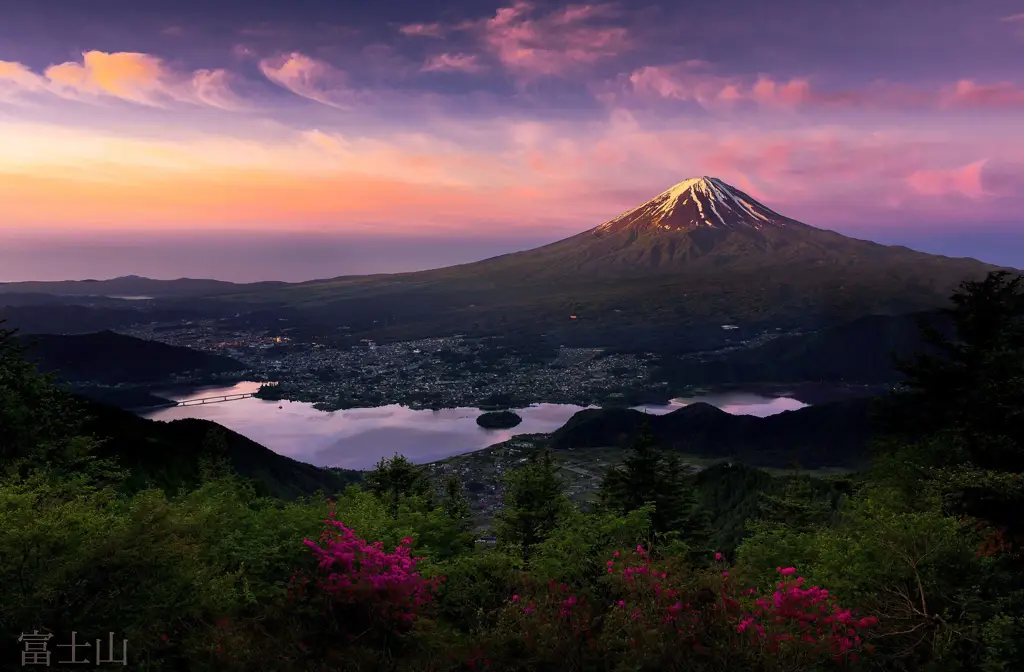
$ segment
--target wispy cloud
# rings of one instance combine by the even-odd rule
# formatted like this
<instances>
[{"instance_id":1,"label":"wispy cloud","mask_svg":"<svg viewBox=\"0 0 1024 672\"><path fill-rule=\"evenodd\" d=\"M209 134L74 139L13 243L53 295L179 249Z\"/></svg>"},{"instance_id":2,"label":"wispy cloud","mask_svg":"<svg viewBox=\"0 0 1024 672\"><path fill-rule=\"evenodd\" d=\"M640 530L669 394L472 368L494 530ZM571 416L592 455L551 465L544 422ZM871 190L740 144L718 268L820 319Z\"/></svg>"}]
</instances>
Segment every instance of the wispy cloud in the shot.
<instances>
[{"instance_id":1,"label":"wispy cloud","mask_svg":"<svg viewBox=\"0 0 1024 672\"><path fill-rule=\"evenodd\" d=\"M932 196L959 195L974 199L979 199L989 195L983 185L982 170L988 161L982 159L952 170L918 170L908 176L907 182L914 191L921 194Z\"/></svg>"},{"instance_id":2,"label":"wispy cloud","mask_svg":"<svg viewBox=\"0 0 1024 672\"><path fill-rule=\"evenodd\" d=\"M1024 12L1023 12L999 18L1001 22L1024 22Z\"/></svg>"},{"instance_id":3,"label":"wispy cloud","mask_svg":"<svg viewBox=\"0 0 1024 672\"><path fill-rule=\"evenodd\" d=\"M953 106L988 108L1024 107L1024 86L1009 82L1001 82L990 84L978 84L971 80L960 80L941 95L941 99L946 105Z\"/></svg>"},{"instance_id":4,"label":"wispy cloud","mask_svg":"<svg viewBox=\"0 0 1024 672\"><path fill-rule=\"evenodd\" d=\"M442 53L429 57L421 69L425 72L441 72L445 71L471 73L478 73L486 70L486 66L482 63L479 56L472 54L450 53Z\"/></svg>"},{"instance_id":5,"label":"wispy cloud","mask_svg":"<svg viewBox=\"0 0 1024 672\"><path fill-rule=\"evenodd\" d=\"M244 104L231 87L232 75L222 69L179 72L157 57L144 53L88 51L83 53L81 62L73 61L49 66L39 75L18 62L0 61L0 94L8 98L16 98L31 94L46 93L81 102L98 102L115 99L153 107L164 107L173 102L197 104L229 110L242 109Z\"/></svg>"},{"instance_id":6,"label":"wispy cloud","mask_svg":"<svg viewBox=\"0 0 1024 672\"><path fill-rule=\"evenodd\" d=\"M324 61L318 60L297 52L262 60L259 64L260 71L272 82L296 95L330 106L348 110L352 103L351 93L347 87L348 78L343 71Z\"/></svg>"},{"instance_id":7,"label":"wispy cloud","mask_svg":"<svg viewBox=\"0 0 1024 672\"><path fill-rule=\"evenodd\" d=\"M20 123L0 128L0 195L9 227L73 221L82 214L126 228L143 217L155 227L202 227L221 224L244 228L352 228L337 222L372 221L391 232L419 230L480 232L481 212L497 223L520 230L543 223L548 235L578 231L606 220L675 182L696 174L715 174L786 213L813 224L874 221L886 216L928 215L934 223L1017 212L1011 172L1024 162L994 136L985 142L976 137L950 140L939 134L809 125L775 130L712 124L693 127L640 121L628 111L618 109L605 120L588 122L485 119L440 129L428 123L414 129L381 128L377 133L345 132L344 127L295 129L254 125L238 131L238 137L193 134L161 139L120 137L115 134ZM992 174L1003 180L1002 189L988 184ZM1002 172L986 173L990 165L1002 166Z\"/></svg>"},{"instance_id":8,"label":"wispy cloud","mask_svg":"<svg viewBox=\"0 0 1024 672\"><path fill-rule=\"evenodd\" d=\"M622 55L633 48L633 41L627 29L618 24L622 16L612 4L576 4L553 9L526 0L518 0L511 5L498 9L493 16L450 24L434 23L404 25L398 31L407 36L445 37L463 36L474 42L480 50L496 60L508 71L522 78L568 75L586 66Z\"/></svg>"},{"instance_id":9,"label":"wispy cloud","mask_svg":"<svg viewBox=\"0 0 1024 672\"><path fill-rule=\"evenodd\" d=\"M422 23L418 24L412 24L404 25L399 27L399 32L408 36L416 36L440 38L444 36L447 32L444 26L440 23Z\"/></svg>"},{"instance_id":10,"label":"wispy cloud","mask_svg":"<svg viewBox=\"0 0 1024 672\"><path fill-rule=\"evenodd\" d=\"M507 69L524 76L564 75L578 67L621 55L632 48L632 41L626 28L614 25L615 7L605 4L573 5L545 13L529 2L520 1L509 7L499 9L496 14L479 25L485 45Z\"/></svg>"},{"instance_id":11,"label":"wispy cloud","mask_svg":"<svg viewBox=\"0 0 1024 672\"><path fill-rule=\"evenodd\" d=\"M965 79L940 89L928 90L900 84L879 83L860 90L824 91L812 85L810 78L794 78L779 80L766 75L751 77L717 74L709 63L697 60L667 65L641 67L627 76L627 92L642 97L692 102L708 110L721 111L738 106L751 105L789 109L806 108L854 109L859 108L891 109L972 107L993 109L1024 106L1024 87L1008 82L981 84ZM607 99L617 102L623 99L621 92L607 91Z\"/></svg>"}]
</instances>

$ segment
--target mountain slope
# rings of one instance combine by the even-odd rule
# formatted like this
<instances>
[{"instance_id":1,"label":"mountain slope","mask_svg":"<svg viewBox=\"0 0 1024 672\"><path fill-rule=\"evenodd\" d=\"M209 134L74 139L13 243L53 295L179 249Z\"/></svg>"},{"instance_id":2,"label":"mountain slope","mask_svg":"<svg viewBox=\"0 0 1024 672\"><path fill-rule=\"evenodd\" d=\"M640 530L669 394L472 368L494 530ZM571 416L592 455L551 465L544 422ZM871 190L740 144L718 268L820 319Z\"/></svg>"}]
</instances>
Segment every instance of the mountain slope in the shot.
<instances>
[{"instance_id":1,"label":"mountain slope","mask_svg":"<svg viewBox=\"0 0 1024 672\"><path fill-rule=\"evenodd\" d=\"M706 403L691 404L665 415L656 416L629 409L590 409L578 412L550 438L553 449L625 446L637 435L644 423L649 423L653 436L660 446L689 454L708 457L737 458L757 466L787 467L795 461L808 468L827 466L860 466L867 460L867 445L872 436L870 413L875 400L870 397L808 407L765 417L733 415Z\"/></svg>"},{"instance_id":2,"label":"mountain slope","mask_svg":"<svg viewBox=\"0 0 1024 672\"><path fill-rule=\"evenodd\" d=\"M243 436L208 420L190 419L162 422L144 419L133 413L81 398L80 402L88 418L86 430L103 440L98 450L99 455L117 458L119 465L131 471L127 486L133 489L155 486L176 493L181 487L194 487L201 482L201 457L223 457L240 476L252 480L260 493L285 498L292 498L311 494L319 490L332 494L361 479L361 472L346 470L326 470L282 456Z\"/></svg>"},{"instance_id":3,"label":"mountain slope","mask_svg":"<svg viewBox=\"0 0 1024 672\"><path fill-rule=\"evenodd\" d=\"M847 237L786 218L715 178L696 178L676 185L646 203L592 229L543 247L463 265L422 272L341 278L232 297L301 308L309 322L323 328L345 325L354 333L372 334L379 338L404 338L451 333L555 333L565 343L603 345L653 338L656 342L693 337L697 330L737 321L746 325L819 327L833 325L869 314L897 314L944 305L951 291L963 280L980 278L994 267L972 259L954 259Z\"/></svg>"},{"instance_id":4,"label":"mountain slope","mask_svg":"<svg viewBox=\"0 0 1024 672\"><path fill-rule=\"evenodd\" d=\"M263 283L248 285L189 280L157 281L136 278L80 283L12 283L0 291L94 293L133 294L168 297L194 292L222 305L224 315L240 312L239 327L278 328L285 310L296 333L317 337L396 340L453 334L547 336L564 345L627 346L648 350L701 349L722 345L721 324L738 323L747 328L823 328L871 314L890 315L930 309L945 304L951 291L965 279L979 279L995 267L975 260L948 258L852 238L804 224L780 214L714 177L699 177L683 181L645 203L587 231L542 247L462 265L420 272L343 277L295 284Z\"/></svg>"},{"instance_id":5,"label":"mountain slope","mask_svg":"<svg viewBox=\"0 0 1024 672\"><path fill-rule=\"evenodd\" d=\"M46 334L27 335L21 338L27 359L34 362L41 371L55 373L59 380L74 383L86 382L111 385L124 383L139 384L165 381L173 375L194 372L201 374L222 373L245 370L245 365L231 358L107 331L94 333L68 335Z\"/></svg>"},{"instance_id":6,"label":"mountain slope","mask_svg":"<svg viewBox=\"0 0 1024 672\"><path fill-rule=\"evenodd\" d=\"M715 357L685 357L664 361L655 377L682 386L712 386L739 383L833 383L885 384L900 382L904 377L896 370L892 355L905 359L930 348L920 330L918 321L922 320L946 334L952 334L952 321L946 314L937 311L896 315L868 315L846 323L807 334L782 336L757 347L743 348Z\"/></svg>"},{"instance_id":7,"label":"mountain slope","mask_svg":"<svg viewBox=\"0 0 1024 672\"><path fill-rule=\"evenodd\" d=\"M29 294L33 293L57 296L78 297L95 296L171 298L213 296L235 292L244 286L253 289L269 289L286 285L282 282L263 282L244 285L220 280L183 278L172 280L160 280L131 275L104 280L30 281L0 283L0 294Z\"/></svg>"}]
</instances>

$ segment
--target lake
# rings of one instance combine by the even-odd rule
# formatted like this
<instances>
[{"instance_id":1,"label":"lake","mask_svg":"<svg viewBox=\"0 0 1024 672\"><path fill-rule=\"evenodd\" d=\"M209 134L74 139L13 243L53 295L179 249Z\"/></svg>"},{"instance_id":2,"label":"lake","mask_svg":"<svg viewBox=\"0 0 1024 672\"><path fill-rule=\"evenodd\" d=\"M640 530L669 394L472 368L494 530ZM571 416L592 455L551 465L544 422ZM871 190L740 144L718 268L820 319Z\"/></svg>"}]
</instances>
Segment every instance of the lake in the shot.
<instances>
[{"instance_id":1,"label":"lake","mask_svg":"<svg viewBox=\"0 0 1024 672\"><path fill-rule=\"evenodd\" d=\"M426 463L454 455L481 449L520 434L547 433L557 429L584 407L564 404L538 404L516 411L524 421L513 429L485 429L476 424L479 409L461 408L437 410L415 410L398 405L323 412L304 402L274 401L248 398L234 401L163 409L143 415L147 418L166 421L184 418L199 418L214 421L279 453L313 465L361 469L372 468L380 458L393 456L397 452L418 463ZM773 398L757 394L736 392L700 397L675 399L669 405L635 407L653 414L663 414L697 401L710 403L730 413L763 416L804 407L802 402L786 397ZM197 388L184 395L173 391L155 392L158 396L180 400L257 391L260 383L244 382L233 386Z\"/></svg>"}]
</instances>

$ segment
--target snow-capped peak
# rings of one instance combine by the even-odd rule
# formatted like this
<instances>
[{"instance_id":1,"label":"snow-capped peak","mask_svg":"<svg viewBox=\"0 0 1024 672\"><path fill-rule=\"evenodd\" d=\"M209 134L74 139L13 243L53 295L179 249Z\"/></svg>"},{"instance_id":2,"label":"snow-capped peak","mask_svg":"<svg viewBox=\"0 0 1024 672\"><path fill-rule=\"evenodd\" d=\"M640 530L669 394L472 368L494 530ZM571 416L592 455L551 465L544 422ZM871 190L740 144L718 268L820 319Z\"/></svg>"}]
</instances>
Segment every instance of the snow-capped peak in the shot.
<instances>
[{"instance_id":1,"label":"snow-capped peak","mask_svg":"<svg viewBox=\"0 0 1024 672\"><path fill-rule=\"evenodd\" d=\"M701 227L732 229L750 227L759 229L766 225L784 226L788 220L737 189L714 177L702 176L682 181L645 203L597 227L601 231L626 227L635 228L673 230L688 230Z\"/></svg>"}]
</instances>

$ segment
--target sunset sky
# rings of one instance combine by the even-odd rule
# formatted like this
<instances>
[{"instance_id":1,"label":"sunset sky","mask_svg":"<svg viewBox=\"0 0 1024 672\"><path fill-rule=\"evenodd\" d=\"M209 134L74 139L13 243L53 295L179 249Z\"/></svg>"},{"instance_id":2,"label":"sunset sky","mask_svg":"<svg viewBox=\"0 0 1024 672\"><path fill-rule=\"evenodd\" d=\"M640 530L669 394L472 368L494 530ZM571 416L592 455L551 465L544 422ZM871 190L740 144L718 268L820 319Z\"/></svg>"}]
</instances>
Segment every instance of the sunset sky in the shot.
<instances>
[{"instance_id":1,"label":"sunset sky","mask_svg":"<svg viewBox=\"0 0 1024 672\"><path fill-rule=\"evenodd\" d=\"M424 268L486 257L551 241L599 224L690 176L716 175L792 218L854 236L1024 267L1024 0L722 0L588 4L475 0L287 0L10 0L0 11L0 281L139 275L298 280L347 274Z\"/></svg>"}]
</instances>

